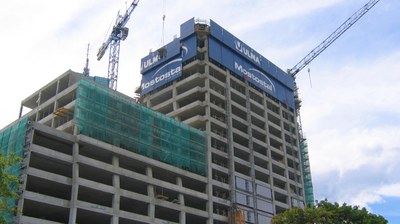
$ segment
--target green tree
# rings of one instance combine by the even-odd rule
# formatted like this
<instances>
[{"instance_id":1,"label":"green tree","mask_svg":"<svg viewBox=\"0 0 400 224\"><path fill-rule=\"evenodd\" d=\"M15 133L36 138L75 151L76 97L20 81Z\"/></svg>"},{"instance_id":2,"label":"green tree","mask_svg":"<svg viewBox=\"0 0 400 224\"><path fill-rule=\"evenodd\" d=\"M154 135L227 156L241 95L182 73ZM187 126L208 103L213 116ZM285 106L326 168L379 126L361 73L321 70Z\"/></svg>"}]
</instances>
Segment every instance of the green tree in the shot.
<instances>
[{"instance_id":1,"label":"green tree","mask_svg":"<svg viewBox=\"0 0 400 224\"><path fill-rule=\"evenodd\" d=\"M384 217L370 213L364 208L360 209L360 206L351 206L346 204L340 205L337 203L330 203L326 199L317 203L316 206L308 207L303 209L299 208L295 208L289 209L284 212L274 216L272 220L272 224L341 224L345 223L352 224L387 224L388 222Z\"/></svg>"},{"instance_id":2,"label":"green tree","mask_svg":"<svg viewBox=\"0 0 400 224\"><path fill-rule=\"evenodd\" d=\"M11 167L16 166L21 160L21 158L16 156L12 151L5 157L0 149L0 224L7 223L6 217L10 217L16 211L16 207L12 204L10 206L9 202L18 197L17 191L19 187L19 178L11 173Z\"/></svg>"}]
</instances>

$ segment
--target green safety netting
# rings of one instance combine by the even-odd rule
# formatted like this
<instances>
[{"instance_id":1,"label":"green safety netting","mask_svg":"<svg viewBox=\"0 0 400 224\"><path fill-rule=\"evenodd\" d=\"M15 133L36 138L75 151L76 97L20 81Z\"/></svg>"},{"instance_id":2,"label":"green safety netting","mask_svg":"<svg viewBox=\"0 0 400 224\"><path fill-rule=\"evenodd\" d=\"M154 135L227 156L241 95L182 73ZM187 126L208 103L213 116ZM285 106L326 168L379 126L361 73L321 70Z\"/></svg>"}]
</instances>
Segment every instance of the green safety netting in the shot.
<instances>
[{"instance_id":1,"label":"green safety netting","mask_svg":"<svg viewBox=\"0 0 400 224\"><path fill-rule=\"evenodd\" d=\"M309 205L314 205L313 185L312 183L311 172L308 153L308 147L306 139L302 139L304 140L300 142L300 150L302 166L303 173L303 177L305 193L306 204Z\"/></svg>"},{"instance_id":2,"label":"green safety netting","mask_svg":"<svg viewBox=\"0 0 400 224\"><path fill-rule=\"evenodd\" d=\"M3 156L8 156L11 151L17 156L21 157L23 153L23 148L25 144L25 139L27 127L28 118L23 118L15 123L15 124L5 129L0 132L0 146L1 152ZM9 167L7 171L16 176L19 176L21 170L19 163L11 167ZM5 199L10 207L15 205L17 199ZM13 218L12 214L4 214L7 221L11 222L12 218ZM12 189L16 190L17 186L9 185ZM5 200L2 197L1 200Z\"/></svg>"},{"instance_id":3,"label":"green safety netting","mask_svg":"<svg viewBox=\"0 0 400 224\"><path fill-rule=\"evenodd\" d=\"M128 150L190 171L205 176L207 171L206 162L206 138L205 133L139 104L132 99L91 82L84 80L80 80L78 86L74 117L78 127L79 133Z\"/></svg>"}]
</instances>

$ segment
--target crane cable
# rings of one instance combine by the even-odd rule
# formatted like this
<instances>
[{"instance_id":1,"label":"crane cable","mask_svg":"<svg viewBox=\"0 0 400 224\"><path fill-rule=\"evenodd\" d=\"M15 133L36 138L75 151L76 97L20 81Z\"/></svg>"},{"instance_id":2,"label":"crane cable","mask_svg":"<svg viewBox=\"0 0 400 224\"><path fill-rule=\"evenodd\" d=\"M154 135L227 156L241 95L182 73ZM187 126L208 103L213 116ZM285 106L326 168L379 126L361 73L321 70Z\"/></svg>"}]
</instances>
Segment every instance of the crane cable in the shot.
<instances>
[{"instance_id":1,"label":"crane cable","mask_svg":"<svg viewBox=\"0 0 400 224\"><path fill-rule=\"evenodd\" d=\"M162 34L161 43L163 47L164 45L164 30L165 26L166 10L166 0L163 0L163 12L162 21L163 19L162 28Z\"/></svg>"}]
</instances>

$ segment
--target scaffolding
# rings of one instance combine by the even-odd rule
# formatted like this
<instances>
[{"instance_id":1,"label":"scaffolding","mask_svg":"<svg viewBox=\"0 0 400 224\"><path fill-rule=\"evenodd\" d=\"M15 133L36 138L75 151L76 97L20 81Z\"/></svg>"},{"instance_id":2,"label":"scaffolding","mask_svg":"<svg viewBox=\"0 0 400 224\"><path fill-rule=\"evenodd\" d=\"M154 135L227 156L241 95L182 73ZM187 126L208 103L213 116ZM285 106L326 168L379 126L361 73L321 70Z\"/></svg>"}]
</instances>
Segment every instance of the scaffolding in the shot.
<instances>
[{"instance_id":1,"label":"scaffolding","mask_svg":"<svg viewBox=\"0 0 400 224\"><path fill-rule=\"evenodd\" d=\"M314 204L313 186L312 182L310 165L309 160L308 151L308 147L306 138L303 138L301 142L300 143L300 149L301 159L302 163L303 177L305 192L305 197L307 206L313 206Z\"/></svg>"},{"instance_id":2,"label":"scaffolding","mask_svg":"<svg viewBox=\"0 0 400 224\"><path fill-rule=\"evenodd\" d=\"M4 129L0 132L0 147L2 155L7 157L12 152L15 156L24 158L23 153L26 140L26 134L27 128L28 118L23 118L8 128ZM22 164L18 163L10 167L8 167L6 171L15 176L20 177L21 172L26 164L24 165L25 160L22 160ZM17 199L11 198L6 199L9 209L16 205ZM10 223L13 218L13 214L4 214L5 218ZM17 187L14 183L14 185L10 185L10 188L14 191L18 191ZM1 198L0 201L5 200Z\"/></svg>"},{"instance_id":3,"label":"scaffolding","mask_svg":"<svg viewBox=\"0 0 400 224\"><path fill-rule=\"evenodd\" d=\"M74 112L74 116L78 129L79 133L133 152L189 171L197 174L205 176L207 171L206 154L206 138L205 133L137 103L132 99L109 89L85 80L80 80L78 85L76 102Z\"/></svg>"}]
</instances>

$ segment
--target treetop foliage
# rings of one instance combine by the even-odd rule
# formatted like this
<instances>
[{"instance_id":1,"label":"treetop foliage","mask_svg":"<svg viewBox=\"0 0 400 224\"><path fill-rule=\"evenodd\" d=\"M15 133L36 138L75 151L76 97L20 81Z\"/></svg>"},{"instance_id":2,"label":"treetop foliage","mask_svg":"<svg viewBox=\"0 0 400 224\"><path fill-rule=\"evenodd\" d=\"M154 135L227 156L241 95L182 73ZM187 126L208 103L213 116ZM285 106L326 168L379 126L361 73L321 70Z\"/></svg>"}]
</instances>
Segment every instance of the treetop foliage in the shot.
<instances>
[{"instance_id":1,"label":"treetop foliage","mask_svg":"<svg viewBox=\"0 0 400 224\"><path fill-rule=\"evenodd\" d=\"M11 216L16 209L15 206L9 204L9 201L18 197L17 190L19 187L19 181L18 177L14 175L10 172L10 167L17 165L21 161L20 157L15 156L13 152L11 152L6 156L3 155L2 150L0 150L0 224L7 223L6 216Z\"/></svg>"},{"instance_id":2,"label":"treetop foliage","mask_svg":"<svg viewBox=\"0 0 400 224\"><path fill-rule=\"evenodd\" d=\"M360 208L359 206L351 206L346 204L340 205L338 203L334 203L328 202L326 198L325 200L321 201L317 201L315 206L307 207L303 209L299 208L292 208L288 210L273 217L272 224L387 224L388 222L384 217L370 213L364 208Z\"/></svg>"}]
</instances>

